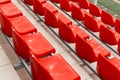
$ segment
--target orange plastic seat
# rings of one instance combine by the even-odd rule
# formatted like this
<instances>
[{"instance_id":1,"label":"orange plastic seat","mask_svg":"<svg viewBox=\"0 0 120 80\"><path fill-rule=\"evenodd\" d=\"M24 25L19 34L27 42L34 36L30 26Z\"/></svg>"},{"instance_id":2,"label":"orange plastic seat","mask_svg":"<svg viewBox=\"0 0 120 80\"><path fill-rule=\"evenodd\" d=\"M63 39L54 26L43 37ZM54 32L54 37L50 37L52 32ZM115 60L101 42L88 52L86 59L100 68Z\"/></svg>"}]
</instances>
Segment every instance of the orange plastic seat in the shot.
<instances>
[{"instance_id":1,"label":"orange plastic seat","mask_svg":"<svg viewBox=\"0 0 120 80\"><path fill-rule=\"evenodd\" d=\"M89 0L78 0L78 3L81 8L89 9L90 4Z\"/></svg>"},{"instance_id":2,"label":"orange plastic seat","mask_svg":"<svg viewBox=\"0 0 120 80\"><path fill-rule=\"evenodd\" d=\"M78 56L83 59L87 60L89 62L94 62L98 60L98 55L100 54L104 56L109 55L111 54L99 44L93 39L89 38L83 39L84 38L80 38L82 37L78 35L76 37L76 43L75 48Z\"/></svg>"},{"instance_id":3,"label":"orange plastic seat","mask_svg":"<svg viewBox=\"0 0 120 80\"><path fill-rule=\"evenodd\" d=\"M34 12L42 16L44 16L45 12L45 9L44 9L46 5L47 4L49 4L45 1L47 0L33 0L33 8Z\"/></svg>"},{"instance_id":4,"label":"orange plastic seat","mask_svg":"<svg viewBox=\"0 0 120 80\"><path fill-rule=\"evenodd\" d=\"M73 18L79 20L79 21L83 21L85 17L85 11L82 9L81 9L79 5L73 2L71 4L71 14Z\"/></svg>"},{"instance_id":5,"label":"orange plastic seat","mask_svg":"<svg viewBox=\"0 0 120 80\"><path fill-rule=\"evenodd\" d=\"M31 5L33 5L33 0L24 0L25 3Z\"/></svg>"},{"instance_id":6,"label":"orange plastic seat","mask_svg":"<svg viewBox=\"0 0 120 80\"><path fill-rule=\"evenodd\" d=\"M87 29L89 29L94 32L99 32L100 28L100 25L103 24L102 22L92 16L91 14L87 13L86 12L84 20L84 24Z\"/></svg>"},{"instance_id":7,"label":"orange plastic seat","mask_svg":"<svg viewBox=\"0 0 120 80\"><path fill-rule=\"evenodd\" d=\"M90 3L89 11L90 13L91 14L95 16L100 17L102 12L102 9L95 5L96 4Z\"/></svg>"},{"instance_id":8,"label":"orange plastic seat","mask_svg":"<svg viewBox=\"0 0 120 80\"><path fill-rule=\"evenodd\" d=\"M12 3L8 3L3 5L0 7L1 12L0 15L0 16L2 28L2 30L7 36L11 37L12 35L11 36L12 30L11 25L12 27L11 23L11 19L17 17L18 17L23 15L21 11Z\"/></svg>"},{"instance_id":9,"label":"orange plastic seat","mask_svg":"<svg viewBox=\"0 0 120 80\"><path fill-rule=\"evenodd\" d=\"M120 34L115 31L114 29L110 29L107 25L101 25L100 30L100 34L99 35L102 41L111 45L115 45L118 44L120 38Z\"/></svg>"},{"instance_id":10,"label":"orange plastic seat","mask_svg":"<svg viewBox=\"0 0 120 80\"><path fill-rule=\"evenodd\" d=\"M63 9L67 11L71 11L71 1L69 0L60 0L60 7Z\"/></svg>"},{"instance_id":11,"label":"orange plastic seat","mask_svg":"<svg viewBox=\"0 0 120 80\"><path fill-rule=\"evenodd\" d=\"M17 54L18 55L27 61L31 60L30 59L31 54L35 53L33 54L38 57L43 57L50 54L55 52L55 50L52 46L39 32L35 33L24 34L24 35L19 33L19 31L13 31L13 37L14 47Z\"/></svg>"},{"instance_id":12,"label":"orange plastic seat","mask_svg":"<svg viewBox=\"0 0 120 80\"><path fill-rule=\"evenodd\" d=\"M59 54L49 57L43 58L37 58L33 55L31 59L31 67L32 75L34 80L81 80L80 77L73 69Z\"/></svg>"},{"instance_id":13,"label":"orange plastic seat","mask_svg":"<svg viewBox=\"0 0 120 80\"><path fill-rule=\"evenodd\" d=\"M120 20L118 19L116 19L115 26L114 24L115 29L119 34L120 32Z\"/></svg>"},{"instance_id":14,"label":"orange plastic seat","mask_svg":"<svg viewBox=\"0 0 120 80\"><path fill-rule=\"evenodd\" d=\"M119 78L120 74L120 61L117 57L109 58L107 57L109 56L105 56L99 55L98 58L97 65L97 69L98 73L102 80L120 80L120 76Z\"/></svg>"},{"instance_id":15,"label":"orange plastic seat","mask_svg":"<svg viewBox=\"0 0 120 80\"><path fill-rule=\"evenodd\" d=\"M109 25L114 26L116 19L115 17L114 17L110 14L103 10L102 9L101 18L102 22Z\"/></svg>"},{"instance_id":16,"label":"orange plastic seat","mask_svg":"<svg viewBox=\"0 0 120 80\"><path fill-rule=\"evenodd\" d=\"M54 28L58 28L59 24L59 13L57 9L51 5L49 3L49 5L45 7L45 20L46 24Z\"/></svg>"}]
</instances>

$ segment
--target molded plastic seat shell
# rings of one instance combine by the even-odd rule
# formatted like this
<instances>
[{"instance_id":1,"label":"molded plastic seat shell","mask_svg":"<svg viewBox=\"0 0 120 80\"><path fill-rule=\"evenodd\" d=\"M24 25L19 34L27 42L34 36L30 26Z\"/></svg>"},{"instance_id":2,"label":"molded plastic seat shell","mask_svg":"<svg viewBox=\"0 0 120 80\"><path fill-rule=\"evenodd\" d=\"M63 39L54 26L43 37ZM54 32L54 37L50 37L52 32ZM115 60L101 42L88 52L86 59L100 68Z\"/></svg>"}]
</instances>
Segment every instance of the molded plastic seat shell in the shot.
<instances>
[{"instance_id":1,"label":"molded plastic seat shell","mask_svg":"<svg viewBox=\"0 0 120 80\"><path fill-rule=\"evenodd\" d=\"M100 8L96 5L92 3L90 3L89 11L90 13L91 14L95 16L100 17L102 12L102 9Z\"/></svg>"},{"instance_id":2,"label":"molded plastic seat shell","mask_svg":"<svg viewBox=\"0 0 120 80\"><path fill-rule=\"evenodd\" d=\"M49 57L45 58L40 58L40 59L35 57L34 55L31 60L31 65L32 75L34 80L81 80L80 77L73 69L59 54Z\"/></svg>"},{"instance_id":3,"label":"molded plastic seat shell","mask_svg":"<svg viewBox=\"0 0 120 80\"><path fill-rule=\"evenodd\" d=\"M102 11L101 18L102 22L109 25L114 26L116 19L115 17L114 17L110 14L103 10Z\"/></svg>"},{"instance_id":4,"label":"molded plastic seat shell","mask_svg":"<svg viewBox=\"0 0 120 80\"><path fill-rule=\"evenodd\" d=\"M34 12L42 16L44 16L45 12L45 9L44 9L46 5L47 4L49 4L45 1L47 0L33 0L33 8Z\"/></svg>"},{"instance_id":5,"label":"molded plastic seat shell","mask_svg":"<svg viewBox=\"0 0 120 80\"><path fill-rule=\"evenodd\" d=\"M60 14L56 8L49 4L49 5L45 7L45 20L46 24L54 28L58 28L59 24L59 14Z\"/></svg>"},{"instance_id":6,"label":"molded plastic seat shell","mask_svg":"<svg viewBox=\"0 0 120 80\"><path fill-rule=\"evenodd\" d=\"M78 0L78 3L81 8L89 9L90 4L89 0Z\"/></svg>"},{"instance_id":7,"label":"molded plastic seat shell","mask_svg":"<svg viewBox=\"0 0 120 80\"><path fill-rule=\"evenodd\" d=\"M11 19L17 17L22 16L23 15L21 11L12 3L8 3L3 5L0 7L1 12L0 15L1 20L2 30L7 36L11 37L12 36L11 33L12 35L12 30L11 25L12 27L11 23Z\"/></svg>"},{"instance_id":8,"label":"molded plastic seat shell","mask_svg":"<svg viewBox=\"0 0 120 80\"><path fill-rule=\"evenodd\" d=\"M89 39L84 39L82 38L78 35L77 34L76 41L76 46L75 47L77 54L79 57L84 59L88 61L89 62L94 62L98 60L98 55L100 54L104 56L109 55L111 54L99 44L93 39L87 38Z\"/></svg>"},{"instance_id":9,"label":"molded plastic seat shell","mask_svg":"<svg viewBox=\"0 0 120 80\"><path fill-rule=\"evenodd\" d=\"M14 31L13 34L13 40L16 53L20 56L27 61L31 60L30 59L31 54L33 54L38 57L43 57L50 54L55 52L55 50L52 46L39 32L35 33L31 33L23 35L19 34L19 32Z\"/></svg>"},{"instance_id":10,"label":"molded plastic seat shell","mask_svg":"<svg viewBox=\"0 0 120 80\"><path fill-rule=\"evenodd\" d=\"M85 11L79 7L79 5L73 2L71 4L71 14L73 18L79 20L79 21L83 21L85 17Z\"/></svg>"},{"instance_id":11,"label":"molded plastic seat shell","mask_svg":"<svg viewBox=\"0 0 120 80\"><path fill-rule=\"evenodd\" d=\"M31 5L33 5L33 0L24 0L25 3Z\"/></svg>"},{"instance_id":12,"label":"molded plastic seat shell","mask_svg":"<svg viewBox=\"0 0 120 80\"><path fill-rule=\"evenodd\" d=\"M71 1L69 0L60 0L60 7L63 9L67 11L71 11Z\"/></svg>"},{"instance_id":13,"label":"molded plastic seat shell","mask_svg":"<svg viewBox=\"0 0 120 80\"><path fill-rule=\"evenodd\" d=\"M62 15L64 16L61 16L59 21L60 21L59 25L60 23L59 28L59 36L64 40L68 42L74 42L73 39L71 41L70 36L73 36L69 34L72 32L67 29L70 29L68 27L72 25L71 19L70 21L66 16ZM73 34L74 33L72 33L72 34ZM68 35L69 35L69 36L68 37Z\"/></svg>"},{"instance_id":14,"label":"molded plastic seat shell","mask_svg":"<svg viewBox=\"0 0 120 80\"><path fill-rule=\"evenodd\" d=\"M100 34L99 35L102 41L111 45L115 45L118 44L120 38L120 34L115 31L114 29L110 29L107 25L101 25L100 30Z\"/></svg>"},{"instance_id":15,"label":"molded plastic seat shell","mask_svg":"<svg viewBox=\"0 0 120 80\"><path fill-rule=\"evenodd\" d=\"M114 27L115 25L115 29L119 34L120 32L120 20L118 19L117 18L115 23Z\"/></svg>"},{"instance_id":16,"label":"molded plastic seat shell","mask_svg":"<svg viewBox=\"0 0 120 80\"><path fill-rule=\"evenodd\" d=\"M103 80L120 80L120 76L119 78L120 74L120 60L118 58L114 57L110 59L106 56L99 55L98 58L97 66L97 70L99 75L102 79Z\"/></svg>"},{"instance_id":17,"label":"molded plastic seat shell","mask_svg":"<svg viewBox=\"0 0 120 80\"><path fill-rule=\"evenodd\" d=\"M59 34L62 39L70 43L75 43L76 41L76 35L80 35L82 39L83 38L84 39L89 37L90 36L77 26L75 25L66 25L64 24L66 23L62 22L59 24L61 25L59 29Z\"/></svg>"},{"instance_id":18,"label":"molded plastic seat shell","mask_svg":"<svg viewBox=\"0 0 120 80\"><path fill-rule=\"evenodd\" d=\"M23 35L35 32L37 32L37 30L31 22L24 16L21 16L11 19L11 22L13 30L17 31L19 34Z\"/></svg>"},{"instance_id":19,"label":"molded plastic seat shell","mask_svg":"<svg viewBox=\"0 0 120 80\"><path fill-rule=\"evenodd\" d=\"M100 25L103 24L102 22L92 16L91 14L87 13L86 12L84 20L84 24L87 29L89 29L94 32L99 32L100 28Z\"/></svg>"}]
</instances>

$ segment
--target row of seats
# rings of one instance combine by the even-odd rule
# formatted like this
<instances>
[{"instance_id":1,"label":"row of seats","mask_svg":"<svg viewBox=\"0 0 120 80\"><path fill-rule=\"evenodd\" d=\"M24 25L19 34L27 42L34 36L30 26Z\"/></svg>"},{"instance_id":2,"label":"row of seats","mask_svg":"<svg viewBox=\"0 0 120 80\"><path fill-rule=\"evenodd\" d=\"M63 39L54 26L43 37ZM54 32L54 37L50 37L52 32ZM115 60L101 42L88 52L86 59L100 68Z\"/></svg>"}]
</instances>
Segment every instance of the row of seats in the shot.
<instances>
[{"instance_id":1,"label":"row of seats","mask_svg":"<svg viewBox=\"0 0 120 80\"><path fill-rule=\"evenodd\" d=\"M47 25L53 28L57 28L59 29L59 33L58 31L60 37L67 42L72 43L76 43L75 47L77 55L80 57L88 61L89 62L93 62L97 61L97 70L100 77L104 80L120 80L120 65L120 61L117 57L109 58L110 56L110 52L105 49L93 39L86 33L80 28L74 24L64 15L60 12L53 6L48 2L45 0L33 0L33 8L34 12L35 12L41 16L43 16L45 17L45 21ZM74 6L74 3L70 1L69 3L68 0L51 0L54 2L60 3L61 7L67 11L71 10L69 4L73 4L71 5L77 8L73 8L72 6L72 11L76 11L75 12L74 16L78 17L78 16L82 15L84 16L84 14L82 14L80 7L77 5L78 6ZM86 17L87 15L87 14L91 16L91 14L90 14L84 10ZM78 0L78 1L83 2L88 0ZM84 5L84 4L82 5L86 7L84 8L89 8ZM86 21L90 23L91 23L90 21ZM76 2L77 0L76 0L74 1ZM97 31L96 27L95 28ZM62 6L61 4L62 2ZM73 15L73 12L72 13Z\"/></svg>"},{"instance_id":2,"label":"row of seats","mask_svg":"<svg viewBox=\"0 0 120 80\"><path fill-rule=\"evenodd\" d=\"M99 44L86 33L79 27L77 25L73 24L71 20L67 18L67 17L57 10L57 8L56 8L50 4L50 3L45 0L34 0L33 7L34 11L36 12L38 12L39 16L40 15L45 17L45 21L47 25L51 26L53 28L58 28L58 32L60 37L67 42L72 43L76 43L76 48L75 46L77 54L82 58L86 59L87 61L92 62L97 61L98 54L102 54L96 50L97 51L94 51L95 47L97 50L97 47L101 48L102 52L105 56L106 55L110 53L107 51ZM83 46L84 45L87 44L84 49L84 50L83 49L82 45L81 44L83 40L84 42ZM90 51L91 56L90 58L87 54L90 52L87 52ZM83 52L82 52L83 50L86 55L84 55L82 54ZM91 46L91 44L94 45L96 46ZM37 11L40 10L41 10L43 11L39 11L39 12ZM85 50L86 48L88 51ZM88 45L89 47L86 46ZM82 48L79 47L81 46ZM96 58L91 58L94 57ZM35 9L39 9L37 10ZM93 57L92 55L93 53ZM77 37L79 38L76 38Z\"/></svg>"},{"instance_id":3,"label":"row of seats","mask_svg":"<svg viewBox=\"0 0 120 80\"><path fill-rule=\"evenodd\" d=\"M44 37L40 32L37 32L37 30L34 26L24 15L15 5L16 4L13 4L11 0L0 0L0 18L1 26L3 33L12 38L13 39L14 49L18 56L22 57L25 61L30 61L32 76L34 80L80 80L80 75L77 74L73 69L63 58L60 54L56 54L52 56L52 55L50 54L55 53L55 49ZM64 64L64 68L63 66Z\"/></svg>"},{"instance_id":4,"label":"row of seats","mask_svg":"<svg viewBox=\"0 0 120 80\"><path fill-rule=\"evenodd\" d=\"M88 29L94 32L99 32L99 36L102 41L111 45L118 45L118 49L117 49L120 54L120 40L119 42L120 36L120 32L119 34L120 30L119 32L120 28L119 26L120 24L120 20L114 17L110 14L104 10L103 10L97 6L90 2L88 1L90 0L78 0L79 6L77 3L69 1L70 0L59 0L61 1L60 3L60 7L65 10L67 11L71 11L71 16L75 19L80 20L78 21L83 21L83 23L87 29ZM101 19L101 20L97 18L96 17L102 18ZM111 34L111 36L107 36L110 34Z\"/></svg>"}]
</instances>

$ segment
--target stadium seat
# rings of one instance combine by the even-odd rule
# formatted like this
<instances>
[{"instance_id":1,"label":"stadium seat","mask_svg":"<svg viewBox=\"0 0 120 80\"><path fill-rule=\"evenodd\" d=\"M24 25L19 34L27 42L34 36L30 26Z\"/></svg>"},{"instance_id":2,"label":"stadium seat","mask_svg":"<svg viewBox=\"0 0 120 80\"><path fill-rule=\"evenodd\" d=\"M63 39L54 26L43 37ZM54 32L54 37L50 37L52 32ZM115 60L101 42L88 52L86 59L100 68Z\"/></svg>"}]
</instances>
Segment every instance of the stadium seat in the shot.
<instances>
[{"instance_id":1,"label":"stadium seat","mask_svg":"<svg viewBox=\"0 0 120 80\"><path fill-rule=\"evenodd\" d=\"M71 25L72 24L68 25L64 25L66 24L63 22L60 23L59 33L60 37L64 40L70 43L75 43L76 41L76 35L80 35L81 37L81 38L85 39L89 37L90 36L77 26L73 24Z\"/></svg>"},{"instance_id":2,"label":"stadium seat","mask_svg":"<svg viewBox=\"0 0 120 80\"><path fill-rule=\"evenodd\" d=\"M104 24L105 25L101 25L100 27L100 31L99 35L102 41L111 45L115 45L118 44L120 38L120 34L115 31L115 30L110 28L109 26Z\"/></svg>"},{"instance_id":3,"label":"stadium seat","mask_svg":"<svg viewBox=\"0 0 120 80\"><path fill-rule=\"evenodd\" d=\"M51 0L51 1L56 3L60 3L60 0Z\"/></svg>"},{"instance_id":4,"label":"stadium seat","mask_svg":"<svg viewBox=\"0 0 120 80\"><path fill-rule=\"evenodd\" d=\"M92 17L94 16L88 13L85 13L84 24L87 29L89 29L94 32L99 32L100 28L100 25L103 24L103 23L96 18Z\"/></svg>"},{"instance_id":5,"label":"stadium seat","mask_svg":"<svg viewBox=\"0 0 120 80\"><path fill-rule=\"evenodd\" d=\"M68 42L69 42L73 41L67 37L70 37L68 35L70 34L66 34L71 32L69 31L68 33L68 27L72 25L72 21L65 16L64 15L60 17L59 22L59 32L58 32L60 37L64 40ZM67 36L66 37L66 35L67 35Z\"/></svg>"},{"instance_id":6,"label":"stadium seat","mask_svg":"<svg viewBox=\"0 0 120 80\"><path fill-rule=\"evenodd\" d=\"M68 12L71 11L71 1L69 0L60 0L60 5L61 9L68 11Z\"/></svg>"},{"instance_id":7,"label":"stadium seat","mask_svg":"<svg viewBox=\"0 0 120 80\"><path fill-rule=\"evenodd\" d=\"M36 33L32 32L34 33L24 34L24 35L19 33L19 31L14 30L13 33L13 37L14 47L17 54L18 55L27 61L31 60L30 59L31 54L33 54L38 57L43 57L50 54L55 52L55 50L52 46L39 32Z\"/></svg>"},{"instance_id":8,"label":"stadium seat","mask_svg":"<svg viewBox=\"0 0 120 80\"><path fill-rule=\"evenodd\" d=\"M13 30L19 31L19 34L23 35L35 32L37 32L37 30L31 22L24 16L21 16L11 19L12 29Z\"/></svg>"},{"instance_id":9,"label":"stadium seat","mask_svg":"<svg viewBox=\"0 0 120 80\"><path fill-rule=\"evenodd\" d=\"M90 0L78 0L78 3L81 8L89 9L90 2L88 1Z\"/></svg>"},{"instance_id":10,"label":"stadium seat","mask_svg":"<svg viewBox=\"0 0 120 80\"><path fill-rule=\"evenodd\" d=\"M89 11L91 15L92 14L94 16L100 17L102 12L102 9L100 8L96 5L92 3L90 3Z\"/></svg>"},{"instance_id":11,"label":"stadium seat","mask_svg":"<svg viewBox=\"0 0 120 80\"><path fill-rule=\"evenodd\" d=\"M83 21L85 16L85 11L79 7L79 5L73 2L71 4L71 14L73 18L79 20L79 21Z\"/></svg>"},{"instance_id":12,"label":"stadium seat","mask_svg":"<svg viewBox=\"0 0 120 80\"><path fill-rule=\"evenodd\" d=\"M47 0L33 0L33 8L34 12L42 16L44 16L45 12L45 8L44 10L45 6L49 3L45 1Z\"/></svg>"},{"instance_id":13,"label":"stadium seat","mask_svg":"<svg viewBox=\"0 0 120 80\"><path fill-rule=\"evenodd\" d=\"M115 29L119 34L120 32L120 19L116 19L115 26L114 24Z\"/></svg>"},{"instance_id":14,"label":"stadium seat","mask_svg":"<svg viewBox=\"0 0 120 80\"><path fill-rule=\"evenodd\" d=\"M112 16L112 15L107 12L103 10L102 9L101 18L102 22L109 25L114 26L116 19L116 18Z\"/></svg>"},{"instance_id":15,"label":"stadium seat","mask_svg":"<svg viewBox=\"0 0 120 80\"><path fill-rule=\"evenodd\" d=\"M60 54L55 55L50 57L42 58L37 58L33 55L32 54L31 63L31 68L33 79L34 80L81 80L80 77L73 69L62 57Z\"/></svg>"},{"instance_id":16,"label":"stadium seat","mask_svg":"<svg viewBox=\"0 0 120 80\"><path fill-rule=\"evenodd\" d=\"M24 0L25 3L31 5L33 5L33 0Z\"/></svg>"},{"instance_id":17,"label":"stadium seat","mask_svg":"<svg viewBox=\"0 0 120 80\"><path fill-rule=\"evenodd\" d=\"M120 80L120 60L116 57L110 58L107 56L100 55L98 56L97 67L97 71L102 80Z\"/></svg>"},{"instance_id":18,"label":"stadium seat","mask_svg":"<svg viewBox=\"0 0 120 80\"><path fill-rule=\"evenodd\" d=\"M3 4L11 2L11 0L0 0L0 5Z\"/></svg>"},{"instance_id":19,"label":"stadium seat","mask_svg":"<svg viewBox=\"0 0 120 80\"><path fill-rule=\"evenodd\" d=\"M58 11L56 8L49 4L49 5L45 7L45 20L46 24L54 28L58 28L59 24L59 18L58 18L60 13Z\"/></svg>"},{"instance_id":20,"label":"stadium seat","mask_svg":"<svg viewBox=\"0 0 120 80\"><path fill-rule=\"evenodd\" d=\"M83 39L78 35L76 37L76 42L75 49L77 54L80 58L84 59L89 62L94 62L98 60L98 55L100 54L104 56L109 55L111 54L99 44L93 39L89 38Z\"/></svg>"},{"instance_id":21,"label":"stadium seat","mask_svg":"<svg viewBox=\"0 0 120 80\"><path fill-rule=\"evenodd\" d=\"M23 15L21 11L12 3L8 3L3 5L0 7L1 12L0 15L0 16L2 28L2 30L7 36L11 37L12 35L11 36L12 31L11 26L11 19L16 17L21 16Z\"/></svg>"}]
</instances>

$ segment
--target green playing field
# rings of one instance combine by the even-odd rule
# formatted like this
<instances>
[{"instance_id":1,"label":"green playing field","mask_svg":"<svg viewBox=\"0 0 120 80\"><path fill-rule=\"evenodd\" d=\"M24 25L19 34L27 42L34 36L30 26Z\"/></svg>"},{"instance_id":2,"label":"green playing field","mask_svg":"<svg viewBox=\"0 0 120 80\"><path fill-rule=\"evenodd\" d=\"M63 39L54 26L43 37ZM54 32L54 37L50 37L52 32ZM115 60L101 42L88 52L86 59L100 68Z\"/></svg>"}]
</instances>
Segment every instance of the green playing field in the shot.
<instances>
[{"instance_id":1,"label":"green playing field","mask_svg":"<svg viewBox=\"0 0 120 80\"><path fill-rule=\"evenodd\" d=\"M120 4L116 2L113 0L98 0L99 3L103 5L107 8L119 15L120 15ZM120 0L119 0L119 1L120 1Z\"/></svg>"}]
</instances>

